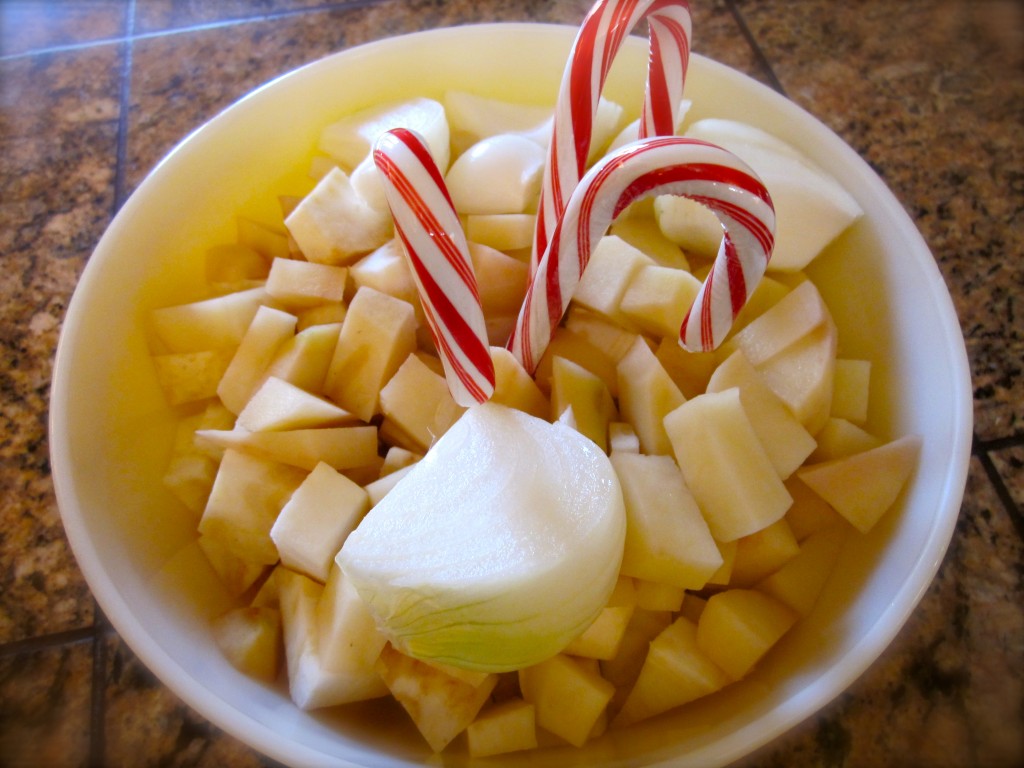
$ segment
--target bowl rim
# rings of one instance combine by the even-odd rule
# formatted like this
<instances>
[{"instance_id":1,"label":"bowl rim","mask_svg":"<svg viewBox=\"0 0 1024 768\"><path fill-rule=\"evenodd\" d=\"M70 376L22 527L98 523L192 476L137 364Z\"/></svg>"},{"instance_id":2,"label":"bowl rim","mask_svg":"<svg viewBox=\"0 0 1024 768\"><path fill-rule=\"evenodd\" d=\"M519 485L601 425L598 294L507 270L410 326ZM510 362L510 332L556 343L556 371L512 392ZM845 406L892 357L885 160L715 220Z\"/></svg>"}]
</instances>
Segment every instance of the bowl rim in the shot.
<instances>
[{"instance_id":1,"label":"bowl rim","mask_svg":"<svg viewBox=\"0 0 1024 768\"><path fill-rule=\"evenodd\" d=\"M98 262L114 241L119 222L131 214L155 178L199 136L240 104L265 97L301 74L374 49L396 46L412 37L456 41L464 35L548 33L571 40L578 27L562 24L500 22L423 30L345 48L274 77L241 97L187 134L149 172L111 220L84 269L68 305L57 346L51 381L49 424L52 477L59 511L73 553L94 597L109 622L146 667L189 706L227 732L266 755L287 764L362 764L343 762L300 743L290 742L284 750L282 741L255 719L208 690L201 681L184 673L174 658L152 639L152 632L133 614L129 600L107 569L90 537L88 526L79 511L69 447L65 440L74 394L69 372L79 324L77 318L88 310L87 297L98 278ZM949 372L959 408L950 416L953 434L952 461L941 491L944 512L940 524L933 527L917 559L922 562L919 580L900 587L876 623L886 628L861 639L837 664L818 680L823 684L735 731L729 744L711 743L681 756L688 765L732 761L753 752L818 712L864 674L898 634L931 585L952 538L966 486L973 436L973 400L969 365L961 329L949 291L926 242L893 193L866 161L822 122L788 98L739 71L694 52L689 77L702 69L765 92L781 110L805 122L811 121L828 134L832 149L855 159L871 177L884 207L900 212L902 235L913 243L912 254L930 280L929 291L944 321L935 332L954 340L953 367ZM656 764L679 765L680 755Z\"/></svg>"}]
</instances>

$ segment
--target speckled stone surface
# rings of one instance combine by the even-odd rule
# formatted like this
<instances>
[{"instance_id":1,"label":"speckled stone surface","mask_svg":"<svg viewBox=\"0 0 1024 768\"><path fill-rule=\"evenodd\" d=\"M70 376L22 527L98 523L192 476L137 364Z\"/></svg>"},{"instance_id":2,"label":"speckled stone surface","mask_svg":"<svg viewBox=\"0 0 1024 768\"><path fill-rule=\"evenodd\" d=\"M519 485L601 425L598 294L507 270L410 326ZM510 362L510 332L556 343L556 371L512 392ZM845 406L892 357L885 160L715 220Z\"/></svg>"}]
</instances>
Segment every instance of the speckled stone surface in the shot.
<instances>
[{"instance_id":1,"label":"speckled stone surface","mask_svg":"<svg viewBox=\"0 0 1024 768\"><path fill-rule=\"evenodd\" d=\"M579 22L591 2L376 0L334 3L305 0L199 2L195 0L5 0L0 3L0 507L0 766L159 765L245 766L273 764L189 710L145 669L97 611L64 536L48 470L47 401L53 358L65 308L89 254L116 210L155 163L189 132L254 87L288 70L337 50L381 37L445 25L499 21ZM1012 766L1024 764L1024 384L1024 236L1019 221L1024 206L1024 6L1016 0L875 0L846 4L822 0L712 0L694 3L694 49L780 89L835 130L877 170L912 216L936 257L962 322L975 388L976 443L963 508L949 552L916 612L876 664L824 711L743 761L743 766Z\"/></svg>"}]
</instances>

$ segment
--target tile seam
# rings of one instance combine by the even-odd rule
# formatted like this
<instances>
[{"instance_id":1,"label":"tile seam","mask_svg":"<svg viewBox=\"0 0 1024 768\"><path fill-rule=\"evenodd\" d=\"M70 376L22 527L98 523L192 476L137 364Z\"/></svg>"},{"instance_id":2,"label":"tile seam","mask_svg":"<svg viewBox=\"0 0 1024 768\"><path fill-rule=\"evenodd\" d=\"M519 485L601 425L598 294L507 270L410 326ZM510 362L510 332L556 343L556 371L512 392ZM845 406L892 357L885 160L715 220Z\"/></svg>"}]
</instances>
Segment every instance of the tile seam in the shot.
<instances>
[{"instance_id":1,"label":"tile seam","mask_svg":"<svg viewBox=\"0 0 1024 768\"><path fill-rule=\"evenodd\" d=\"M751 49L759 65L768 79L771 87L783 96L787 96L785 89L775 72L766 54L758 43L734 0L725 0L725 5L730 12L740 30L741 34Z\"/></svg>"}]
</instances>

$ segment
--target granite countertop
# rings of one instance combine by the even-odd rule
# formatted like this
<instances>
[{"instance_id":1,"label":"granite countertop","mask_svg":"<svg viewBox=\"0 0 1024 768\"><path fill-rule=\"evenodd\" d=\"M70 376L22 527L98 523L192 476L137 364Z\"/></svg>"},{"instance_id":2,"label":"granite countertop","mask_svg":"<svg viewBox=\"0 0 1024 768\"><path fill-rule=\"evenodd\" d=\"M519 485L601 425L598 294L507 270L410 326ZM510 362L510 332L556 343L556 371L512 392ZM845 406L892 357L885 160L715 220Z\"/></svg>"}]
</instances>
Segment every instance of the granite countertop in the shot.
<instances>
[{"instance_id":1,"label":"granite countertop","mask_svg":"<svg viewBox=\"0 0 1024 768\"><path fill-rule=\"evenodd\" d=\"M376 38L441 26L504 20L579 23L591 0L410 0L226 0L206 4L187 0L0 1L0 384L2 411L0 478L0 765L264 765L270 762L205 721L153 678L104 618L81 575L64 535L49 474L47 400L54 352L66 307L91 250L116 211L152 166L189 131L263 81L332 52ZM822 712L745 761L747 766L1023 765L1024 740L1024 355L1024 122L1024 5L1018 0L867 0L853 4L820 0L694 0L694 50L728 64L781 91L829 125L877 170L909 212L932 249L961 319L973 376L975 441L964 503L951 545L935 580L904 628L876 664Z\"/></svg>"}]
</instances>

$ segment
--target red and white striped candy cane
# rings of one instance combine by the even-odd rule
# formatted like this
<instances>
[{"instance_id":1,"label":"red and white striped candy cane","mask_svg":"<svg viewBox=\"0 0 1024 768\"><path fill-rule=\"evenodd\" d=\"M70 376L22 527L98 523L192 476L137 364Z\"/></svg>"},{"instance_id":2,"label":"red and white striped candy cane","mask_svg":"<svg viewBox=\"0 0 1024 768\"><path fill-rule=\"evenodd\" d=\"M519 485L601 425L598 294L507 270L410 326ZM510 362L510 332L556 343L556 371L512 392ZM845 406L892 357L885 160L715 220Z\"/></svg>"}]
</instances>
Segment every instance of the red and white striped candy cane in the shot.
<instances>
[{"instance_id":1,"label":"red and white striped candy cane","mask_svg":"<svg viewBox=\"0 0 1024 768\"><path fill-rule=\"evenodd\" d=\"M689 58L692 25L689 4L684 0L598 0L582 23L565 68L556 104L551 141L541 191L533 246L532 267L536 269L571 194L584 173L591 146L593 125L602 91L613 61L624 39L639 22L646 18L649 30L650 57L639 138L675 133Z\"/></svg>"},{"instance_id":2,"label":"red and white striped candy cane","mask_svg":"<svg viewBox=\"0 0 1024 768\"><path fill-rule=\"evenodd\" d=\"M495 376L478 287L465 236L443 178L422 138L410 129L398 128L382 134L373 150L374 161L382 176L387 200L399 235L409 260L427 320L442 360L449 389L458 405L467 406L486 401L494 392Z\"/></svg>"},{"instance_id":3,"label":"red and white striped candy cane","mask_svg":"<svg viewBox=\"0 0 1024 768\"><path fill-rule=\"evenodd\" d=\"M633 201L657 194L675 194L698 201L714 211L723 225L724 235L719 253L680 330L680 344L694 352L715 349L727 335L736 316L764 274L774 245L775 213L767 189L749 167L729 151L703 141L679 137L658 137L632 142L597 163L576 187L532 280L508 346L527 371L533 373L569 303L594 248L617 215Z\"/></svg>"}]
</instances>

